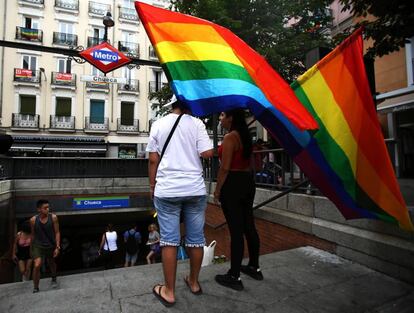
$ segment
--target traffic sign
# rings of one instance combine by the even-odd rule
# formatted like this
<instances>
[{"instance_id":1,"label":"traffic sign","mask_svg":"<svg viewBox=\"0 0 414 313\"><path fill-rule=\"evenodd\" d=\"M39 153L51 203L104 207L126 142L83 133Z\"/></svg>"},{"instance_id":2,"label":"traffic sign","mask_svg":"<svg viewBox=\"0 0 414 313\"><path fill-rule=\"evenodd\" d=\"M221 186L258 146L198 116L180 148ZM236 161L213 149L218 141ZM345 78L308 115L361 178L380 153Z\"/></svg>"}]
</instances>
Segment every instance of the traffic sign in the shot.
<instances>
[{"instance_id":1,"label":"traffic sign","mask_svg":"<svg viewBox=\"0 0 414 313\"><path fill-rule=\"evenodd\" d=\"M97 68L105 74L131 62L131 59L127 57L122 53L108 43L104 42L79 53L84 59Z\"/></svg>"}]
</instances>

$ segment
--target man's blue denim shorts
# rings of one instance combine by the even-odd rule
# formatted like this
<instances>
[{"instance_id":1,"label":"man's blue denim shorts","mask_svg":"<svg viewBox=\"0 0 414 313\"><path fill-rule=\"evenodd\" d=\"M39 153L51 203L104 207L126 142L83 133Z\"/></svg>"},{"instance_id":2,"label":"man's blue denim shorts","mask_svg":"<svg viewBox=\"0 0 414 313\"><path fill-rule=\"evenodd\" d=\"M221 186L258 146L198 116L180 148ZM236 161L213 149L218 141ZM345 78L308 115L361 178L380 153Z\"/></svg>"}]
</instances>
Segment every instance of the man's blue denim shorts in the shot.
<instances>
[{"instance_id":1,"label":"man's blue denim shorts","mask_svg":"<svg viewBox=\"0 0 414 313\"><path fill-rule=\"evenodd\" d=\"M180 213L183 212L184 222L186 232L185 237L185 246L190 247L204 247L205 243L204 233L205 213L207 202L207 197L204 195L200 196L172 197L166 198L154 197L154 204L157 211L158 222L160 227L160 246L180 246Z\"/></svg>"}]
</instances>

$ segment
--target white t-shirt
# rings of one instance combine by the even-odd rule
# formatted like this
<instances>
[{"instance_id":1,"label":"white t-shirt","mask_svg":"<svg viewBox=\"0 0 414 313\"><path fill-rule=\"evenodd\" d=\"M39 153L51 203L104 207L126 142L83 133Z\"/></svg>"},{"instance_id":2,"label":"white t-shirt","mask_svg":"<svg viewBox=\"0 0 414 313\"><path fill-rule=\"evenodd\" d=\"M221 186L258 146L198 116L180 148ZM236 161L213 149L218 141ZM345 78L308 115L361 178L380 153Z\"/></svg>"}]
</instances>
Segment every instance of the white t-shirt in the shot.
<instances>
[{"instance_id":1,"label":"white t-shirt","mask_svg":"<svg viewBox=\"0 0 414 313\"><path fill-rule=\"evenodd\" d=\"M106 240L104 241L104 245L103 249L106 250L113 251L117 250L117 233L114 231L110 232L106 232ZM108 250L108 246L109 244L109 248Z\"/></svg>"},{"instance_id":2,"label":"white t-shirt","mask_svg":"<svg viewBox=\"0 0 414 313\"><path fill-rule=\"evenodd\" d=\"M184 114L173 134L162 159L158 167L156 178L156 184L154 194L157 197L171 197L190 196L205 195L206 191L203 176L203 170L200 158L200 154L213 148L213 146L202 121L189 115ZM149 152L156 152L160 155L170 132L175 122L179 115L172 113L154 122L152 126L146 151Z\"/></svg>"}]
</instances>

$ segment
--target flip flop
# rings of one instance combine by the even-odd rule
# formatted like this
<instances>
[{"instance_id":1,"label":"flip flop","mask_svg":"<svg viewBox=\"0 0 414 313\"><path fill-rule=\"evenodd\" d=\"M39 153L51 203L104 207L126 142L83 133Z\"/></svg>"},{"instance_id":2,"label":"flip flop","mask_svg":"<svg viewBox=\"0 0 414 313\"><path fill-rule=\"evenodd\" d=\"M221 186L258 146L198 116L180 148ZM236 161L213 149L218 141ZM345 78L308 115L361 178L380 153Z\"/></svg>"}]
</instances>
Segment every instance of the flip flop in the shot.
<instances>
[{"instance_id":1,"label":"flip flop","mask_svg":"<svg viewBox=\"0 0 414 313\"><path fill-rule=\"evenodd\" d=\"M193 293L195 295L201 295L203 293L200 283L198 283L199 285L200 290L199 288L199 290L194 292L191 288L191 287L188 281L188 276L186 277L184 277L184 281L189 289L191 293Z\"/></svg>"},{"instance_id":2,"label":"flip flop","mask_svg":"<svg viewBox=\"0 0 414 313\"><path fill-rule=\"evenodd\" d=\"M158 284L154 286L152 290L154 295L164 306L169 307L173 306L176 302L171 302L167 301L163 296L162 298L161 291L162 287L164 287L164 285L160 284ZM156 290L157 287L159 287L158 289L158 293Z\"/></svg>"}]
</instances>

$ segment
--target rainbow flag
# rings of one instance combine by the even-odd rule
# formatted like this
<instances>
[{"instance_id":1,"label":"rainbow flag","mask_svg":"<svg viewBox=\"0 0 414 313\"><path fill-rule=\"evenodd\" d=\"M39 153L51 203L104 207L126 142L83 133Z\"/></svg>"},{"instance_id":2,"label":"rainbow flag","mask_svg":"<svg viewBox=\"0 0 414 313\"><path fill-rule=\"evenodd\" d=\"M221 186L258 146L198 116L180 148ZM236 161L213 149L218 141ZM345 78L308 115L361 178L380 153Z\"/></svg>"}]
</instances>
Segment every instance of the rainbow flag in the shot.
<instances>
[{"instance_id":1,"label":"rainbow flag","mask_svg":"<svg viewBox=\"0 0 414 313\"><path fill-rule=\"evenodd\" d=\"M359 29L334 50L305 73L292 86L296 95L317 121L320 128L314 132L285 132L285 136L274 134L288 151L294 156L294 160L311 180L339 209L345 218L371 218L399 224L402 229L413 230L413 228L406 205L400 191L383 137L370 91L363 61L363 47L362 30Z\"/></svg>"},{"instance_id":2,"label":"rainbow flag","mask_svg":"<svg viewBox=\"0 0 414 313\"><path fill-rule=\"evenodd\" d=\"M258 118L265 115L269 115L276 119L288 119L299 129L317 129L317 123L299 101L290 87L270 66L263 58L238 37L227 29L205 20L159 8L140 2L135 2L136 9L161 63L176 97L182 102L197 116L203 116L216 112L224 111L236 108L248 108Z\"/></svg>"}]
</instances>

